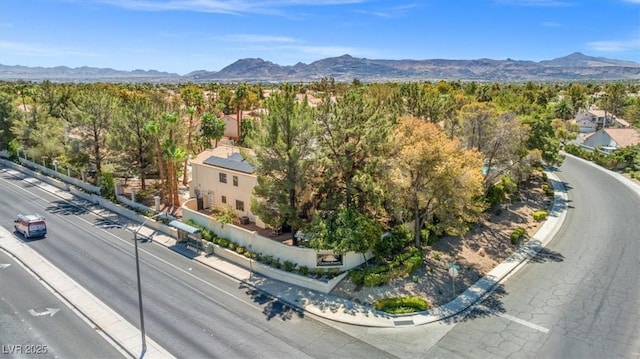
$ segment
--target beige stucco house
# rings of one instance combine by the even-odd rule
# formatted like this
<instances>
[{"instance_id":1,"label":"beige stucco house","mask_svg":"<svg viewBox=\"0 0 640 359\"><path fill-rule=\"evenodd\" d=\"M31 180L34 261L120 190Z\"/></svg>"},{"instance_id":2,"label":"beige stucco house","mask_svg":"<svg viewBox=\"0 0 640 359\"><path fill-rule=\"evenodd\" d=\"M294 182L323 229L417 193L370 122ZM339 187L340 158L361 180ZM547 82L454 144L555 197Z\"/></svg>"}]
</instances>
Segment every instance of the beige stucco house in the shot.
<instances>
[{"instance_id":1,"label":"beige stucco house","mask_svg":"<svg viewBox=\"0 0 640 359\"><path fill-rule=\"evenodd\" d=\"M208 149L201 153L191 161L192 179L189 186L191 198L201 198L202 209L210 209L216 206L229 206L235 210L238 217L244 217L261 228L266 228L265 224L251 212L250 205L253 189L257 182L253 167L244 157L237 146L222 144L214 149ZM247 149L242 150L248 156L252 155L251 151Z\"/></svg>"}]
</instances>

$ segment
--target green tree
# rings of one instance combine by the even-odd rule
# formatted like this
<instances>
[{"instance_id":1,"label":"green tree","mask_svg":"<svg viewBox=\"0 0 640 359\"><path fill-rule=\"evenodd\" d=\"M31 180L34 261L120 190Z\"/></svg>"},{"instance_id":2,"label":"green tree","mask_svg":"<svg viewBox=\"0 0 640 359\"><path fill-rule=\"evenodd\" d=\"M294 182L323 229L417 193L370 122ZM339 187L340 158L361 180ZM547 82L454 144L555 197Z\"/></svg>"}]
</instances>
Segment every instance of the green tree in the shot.
<instances>
[{"instance_id":1,"label":"green tree","mask_svg":"<svg viewBox=\"0 0 640 359\"><path fill-rule=\"evenodd\" d=\"M319 129L318 146L322 171L321 175L322 181L320 192L324 197L326 208L338 208L341 204L347 210L356 209L380 218L384 215L382 205L385 197L379 179L385 177L383 164L390 146L388 136L392 125L390 116L360 90L352 90L335 102L327 98L319 108L318 123Z\"/></svg>"},{"instance_id":2,"label":"green tree","mask_svg":"<svg viewBox=\"0 0 640 359\"><path fill-rule=\"evenodd\" d=\"M364 213L351 209L341 207L336 210L324 212L320 215L314 217L314 221L309 233L314 233L309 242L310 246L319 250L331 250L336 253L343 254L350 252L362 253L366 264L366 253L373 249L376 243L382 234L382 228L379 222Z\"/></svg>"},{"instance_id":3,"label":"green tree","mask_svg":"<svg viewBox=\"0 0 640 359\"><path fill-rule=\"evenodd\" d=\"M626 109L625 114L625 118L631 125L635 127L640 128L640 97L635 97L631 99L628 107Z\"/></svg>"},{"instance_id":4,"label":"green tree","mask_svg":"<svg viewBox=\"0 0 640 359\"><path fill-rule=\"evenodd\" d=\"M571 106L574 110L583 109L587 108L586 88L583 85L574 83L570 85L568 89L566 94L569 102Z\"/></svg>"},{"instance_id":5,"label":"green tree","mask_svg":"<svg viewBox=\"0 0 640 359\"><path fill-rule=\"evenodd\" d=\"M553 105L553 113L555 117L566 121L573 118L575 114L574 108L572 106L569 100L565 99L561 99L561 100Z\"/></svg>"},{"instance_id":6,"label":"green tree","mask_svg":"<svg viewBox=\"0 0 640 359\"><path fill-rule=\"evenodd\" d=\"M307 101L297 102L295 88L290 85L285 85L266 100L267 112L263 117L251 143L256 153L256 166L257 184L254 188L254 199L251 204L251 210L272 227L291 226L293 235L301 227L307 214L303 213L302 203L309 198L309 185L313 182L315 157L313 144L315 133L313 119L313 110L308 106Z\"/></svg>"},{"instance_id":7,"label":"green tree","mask_svg":"<svg viewBox=\"0 0 640 359\"><path fill-rule=\"evenodd\" d=\"M624 108L626 97L626 91L624 85L621 83L614 83L606 86L605 90L605 94L600 98L599 103L599 107L605 111L618 117L624 115Z\"/></svg>"},{"instance_id":8,"label":"green tree","mask_svg":"<svg viewBox=\"0 0 640 359\"><path fill-rule=\"evenodd\" d=\"M195 126L196 122L200 122L200 117L203 112L204 102L204 90L194 85L190 84L180 89L180 94L188 116L188 120L186 126L186 141L185 150L190 154L196 154L192 147L193 139L193 134L195 131ZM183 164L183 175L182 184L187 186L188 180L188 155Z\"/></svg>"},{"instance_id":9,"label":"green tree","mask_svg":"<svg viewBox=\"0 0 640 359\"><path fill-rule=\"evenodd\" d=\"M108 132L107 143L109 147L114 153L114 158L123 170L127 170L133 166L139 177L141 182L141 188L146 190L146 183L147 171L152 161L153 145L150 135L145 129L152 119L157 116L151 101L147 94L141 91L129 91L122 91L120 95L123 105L122 107L123 115L115 117Z\"/></svg>"},{"instance_id":10,"label":"green tree","mask_svg":"<svg viewBox=\"0 0 640 359\"><path fill-rule=\"evenodd\" d=\"M215 142L214 148L218 146L218 142L224 135L226 124L224 120L215 116L211 113L205 112L202 117L200 132L201 138L203 138L206 144L207 149L211 147L211 141L214 140Z\"/></svg>"},{"instance_id":11,"label":"green tree","mask_svg":"<svg viewBox=\"0 0 640 359\"><path fill-rule=\"evenodd\" d=\"M0 149L4 149L15 137L13 133L11 132L11 128L16 120L21 116L17 109L13 103L13 98L9 94L4 92L0 92Z\"/></svg>"},{"instance_id":12,"label":"green tree","mask_svg":"<svg viewBox=\"0 0 640 359\"><path fill-rule=\"evenodd\" d=\"M522 120L525 125L529 126L529 138L527 142L528 148L531 150L539 150L543 160L550 164L558 164L562 162L562 158L559 153L560 147L560 142L556 137L555 131L552 124L552 117L547 113L540 113L524 116Z\"/></svg>"},{"instance_id":13,"label":"green tree","mask_svg":"<svg viewBox=\"0 0 640 359\"><path fill-rule=\"evenodd\" d=\"M89 148L98 174L100 173L103 160L107 154L105 144L107 131L116 117L120 115L121 101L110 90L96 86L86 86L80 90L75 94L71 111L72 124L82 135L86 136L86 144Z\"/></svg>"}]
</instances>

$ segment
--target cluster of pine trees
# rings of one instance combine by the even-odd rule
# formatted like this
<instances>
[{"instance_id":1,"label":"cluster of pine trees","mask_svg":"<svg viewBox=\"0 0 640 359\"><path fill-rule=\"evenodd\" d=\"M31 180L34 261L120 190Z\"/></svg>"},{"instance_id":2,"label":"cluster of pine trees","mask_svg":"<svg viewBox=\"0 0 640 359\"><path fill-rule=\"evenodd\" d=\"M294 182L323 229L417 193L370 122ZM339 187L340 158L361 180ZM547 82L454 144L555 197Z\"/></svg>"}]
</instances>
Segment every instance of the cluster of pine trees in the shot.
<instances>
[{"instance_id":1,"label":"cluster of pine trees","mask_svg":"<svg viewBox=\"0 0 640 359\"><path fill-rule=\"evenodd\" d=\"M55 159L60 166L71 168L78 173L94 167L97 180L115 176L139 177L144 191L148 177L158 178L160 195L167 206L178 206L178 184L187 184L187 166L189 157L217 144L225 133L224 115L235 115L238 121L236 144L254 149L257 184L250 210L274 228L285 226L314 234L310 245L342 253L348 251L364 252L376 246L381 234L399 224L412 222L415 229L414 245L422 245L421 232L459 234L486 209L486 195L504 175L519 183L543 163L559 164L561 145L574 138L578 130L572 121L577 111L593 104L634 124L640 124L640 102L637 85L618 83L488 84L472 82L342 83L324 79L316 83L271 85L247 84L95 84L0 82L0 146L46 164ZM242 119L243 111L261 109L259 117ZM310 105L305 96L321 99L318 105Z\"/></svg>"}]
</instances>

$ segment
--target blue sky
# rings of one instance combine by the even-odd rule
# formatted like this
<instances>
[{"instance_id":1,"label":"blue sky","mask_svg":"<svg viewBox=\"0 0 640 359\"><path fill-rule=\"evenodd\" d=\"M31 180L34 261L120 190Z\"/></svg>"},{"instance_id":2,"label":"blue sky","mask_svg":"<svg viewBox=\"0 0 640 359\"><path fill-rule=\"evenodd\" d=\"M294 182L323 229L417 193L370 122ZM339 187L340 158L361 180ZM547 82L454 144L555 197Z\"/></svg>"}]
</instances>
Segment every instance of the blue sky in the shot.
<instances>
[{"instance_id":1,"label":"blue sky","mask_svg":"<svg viewBox=\"0 0 640 359\"><path fill-rule=\"evenodd\" d=\"M485 58L541 61L563 56L578 51L588 55L640 62L640 0L316 0L13 0L0 0L0 63L5 65L91 67L107 67L120 70L149 69L185 74L197 70L217 71L241 58L260 58L282 65L293 65L298 62L307 63L344 54L372 59L470 59Z\"/></svg>"}]
</instances>

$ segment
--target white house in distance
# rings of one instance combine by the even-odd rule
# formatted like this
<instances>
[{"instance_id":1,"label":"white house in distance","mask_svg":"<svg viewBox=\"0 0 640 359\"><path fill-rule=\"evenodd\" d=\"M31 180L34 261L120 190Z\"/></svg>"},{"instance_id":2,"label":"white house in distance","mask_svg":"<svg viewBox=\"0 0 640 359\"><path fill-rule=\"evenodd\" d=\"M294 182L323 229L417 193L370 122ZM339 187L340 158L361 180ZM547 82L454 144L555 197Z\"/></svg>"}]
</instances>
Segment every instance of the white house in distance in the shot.
<instances>
[{"instance_id":1,"label":"white house in distance","mask_svg":"<svg viewBox=\"0 0 640 359\"><path fill-rule=\"evenodd\" d=\"M605 152L611 152L617 149L640 144L640 130L632 128L604 128L597 131L585 138L583 145L592 148L598 148Z\"/></svg>"},{"instance_id":2,"label":"white house in distance","mask_svg":"<svg viewBox=\"0 0 640 359\"><path fill-rule=\"evenodd\" d=\"M630 124L626 121L613 115L603 110L598 109L594 106L592 106L587 110L581 110L576 114L575 121L579 127L581 133L590 133L604 127L610 127L625 128L630 127Z\"/></svg>"},{"instance_id":3,"label":"white house in distance","mask_svg":"<svg viewBox=\"0 0 640 359\"><path fill-rule=\"evenodd\" d=\"M201 153L191 161L192 179L189 186L191 198L202 198L202 209L210 209L218 205L227 205L236 210L237 216L246 218L260 228L266 228L265 224L250 211L250 203L253 189L257 182L254 168L243 156L240 152L240 147L222 144L214 149L208 149ZM247 153L251 155L250 150L246 149Z\"/></svg>"}]
</instances>

